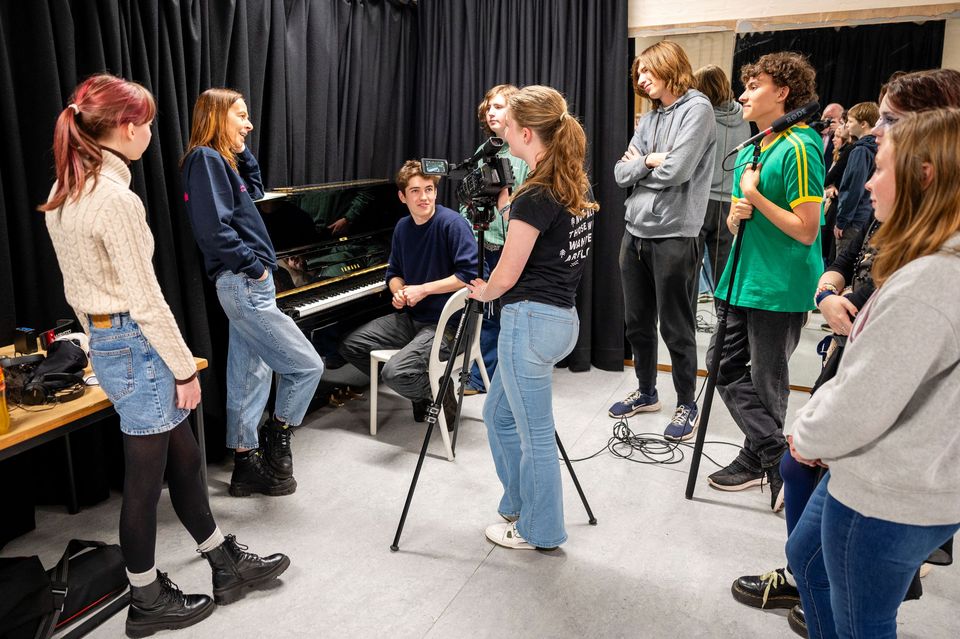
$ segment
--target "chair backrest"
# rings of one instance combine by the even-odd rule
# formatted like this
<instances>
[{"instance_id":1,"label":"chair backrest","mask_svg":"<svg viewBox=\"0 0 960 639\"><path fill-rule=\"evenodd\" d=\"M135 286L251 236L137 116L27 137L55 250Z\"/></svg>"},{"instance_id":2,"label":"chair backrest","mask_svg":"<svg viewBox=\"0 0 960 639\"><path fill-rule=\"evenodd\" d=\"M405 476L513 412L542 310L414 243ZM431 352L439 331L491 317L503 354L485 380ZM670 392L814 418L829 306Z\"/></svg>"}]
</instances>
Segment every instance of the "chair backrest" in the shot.
<instances>
[{"instance_id":1,"label":"chair backrest","mask_svg":"<svg viewBox=\"0 0 960 639\"><path fill-rule=\"evenodd\" d=\"M464 309L466 300L469 292L465 286L452 294L442 310L437 326L437 331L432 345L428 367L431 374L431 381L442 375L445 360L440 359L445 329L451 317L460 310ZM475 355L479 355L479 343L480 331L476 329L471 352ZM476 322L480 321L480 316L476 315L471 321ZM449 344L452 351L453 344ZM439 367L439 373L436 372Z\"/></svg>"}]
</instances>

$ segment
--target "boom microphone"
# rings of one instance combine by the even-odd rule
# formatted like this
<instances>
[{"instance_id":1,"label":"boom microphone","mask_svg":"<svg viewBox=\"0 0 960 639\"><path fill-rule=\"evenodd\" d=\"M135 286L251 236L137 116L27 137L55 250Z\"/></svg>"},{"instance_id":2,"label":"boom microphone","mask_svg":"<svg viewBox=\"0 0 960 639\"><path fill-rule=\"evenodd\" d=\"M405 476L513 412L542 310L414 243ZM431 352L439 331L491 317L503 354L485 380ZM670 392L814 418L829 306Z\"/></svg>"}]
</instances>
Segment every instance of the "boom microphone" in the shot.
<instances>
[{"instance_id":1,"label":"boom microphone","mask_svg":"<svg viewBox=\"0 0 960 639\"><path fill-rule=\"evenodd\" d=\"M820 106L818 102L813 101L793 111L782 116L773 122L771 126L748 139L734 148L729 154L736 153L766 136L772 133L780 133L798 122L806 119L820 111Z\"/></svg>"}]
</instances>

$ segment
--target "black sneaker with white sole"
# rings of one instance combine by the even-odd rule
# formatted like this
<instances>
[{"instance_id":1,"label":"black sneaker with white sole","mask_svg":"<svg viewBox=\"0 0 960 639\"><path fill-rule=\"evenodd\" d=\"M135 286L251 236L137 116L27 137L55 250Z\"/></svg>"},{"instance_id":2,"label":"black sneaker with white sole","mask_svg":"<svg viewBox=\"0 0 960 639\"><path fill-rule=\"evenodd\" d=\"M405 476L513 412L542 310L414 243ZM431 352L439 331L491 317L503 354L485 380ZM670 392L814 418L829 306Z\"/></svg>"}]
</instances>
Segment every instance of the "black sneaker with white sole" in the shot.
<instances>
[{"instance_id":1,"label":"black sneaker with white sole","mask_svg":"<svg viewBox=\"0 0 960 639\"><path fill-rule=\"evenodd\" d=\"M735 460L726 467L708 476L708 481L711 486L719 490L732 491L741 491L756 486L760 486L764 479L765 474L761 471L752 471L740 463L739 460Z\"/></svg>"}]
</instances>

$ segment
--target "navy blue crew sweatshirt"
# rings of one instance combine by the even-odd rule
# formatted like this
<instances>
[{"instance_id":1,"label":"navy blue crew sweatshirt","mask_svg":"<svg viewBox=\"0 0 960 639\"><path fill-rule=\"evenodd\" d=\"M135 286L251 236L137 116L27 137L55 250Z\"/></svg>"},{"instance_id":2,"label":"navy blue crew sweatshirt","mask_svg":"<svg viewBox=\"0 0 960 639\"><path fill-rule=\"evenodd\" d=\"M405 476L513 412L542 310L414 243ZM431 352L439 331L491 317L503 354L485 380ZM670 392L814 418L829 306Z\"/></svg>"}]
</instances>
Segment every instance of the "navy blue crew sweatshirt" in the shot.
<instances>
[{"instance_id":1,"label":"navy blue crew sweatshirt","mask_svg":"<svg viewBox=\"0 0 960 639\"><path fill-rule=\"evenodd\" d=\"M210 147L201 146L194 149L185 159L181 173L186 208L196 241L203 254L206 271L209 278L214 281L223 272L243 273L254 279L261 278L265 269L276 270L277 264L275 250L254 200L263 196L263 189L259 164L248 148L236 155L237 167L236 172L219 153Z\"/></svg>"},{"instance_id":2,"label":"navy blue crew sweatshirt","mask_svg":"<svg viewBox=\"0 0 960 639\"><path fill-rule=\"evenodd\" d=\"M401 219L395 227L386 275L388 285L392 278L399 277L408 285L422 284L446 278L452 274L465 283L477 277L478 249L470 224L456 212L438 204L434 215L424 224L418 226L411 215ZM428 296L414 306L404 308L416 322L437 323L443 308L451 293Z\"/></svg>"},{"instance_id":3,"label":"navy blue crew sweatshirt","mask_svg":"<svg viewBox=\"0 0 960 639\"><path fill-rule=\"evenodd\" d=\"M838 209L836 223L836 227L843 230L850 226L865 228L873 211L870 194L864 187L875 170L875 157L877 150L876 138L872 135L866 135L854 143L850 151L839 188Z\"/></svg>"}]
</instances>

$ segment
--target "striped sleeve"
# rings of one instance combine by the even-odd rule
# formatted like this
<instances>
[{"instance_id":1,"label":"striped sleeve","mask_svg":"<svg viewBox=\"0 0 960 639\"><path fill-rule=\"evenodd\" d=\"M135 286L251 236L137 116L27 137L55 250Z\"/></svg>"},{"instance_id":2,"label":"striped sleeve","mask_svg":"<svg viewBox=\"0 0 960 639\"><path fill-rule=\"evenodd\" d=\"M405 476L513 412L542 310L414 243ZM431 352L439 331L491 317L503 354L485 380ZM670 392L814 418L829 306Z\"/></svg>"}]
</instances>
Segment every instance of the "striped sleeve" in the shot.
<instances>
[{"instance_id":1,"label":"striped sleeve","mask_svg":"<svg viewBox=\"0 0 960 639\"><path fill-rule=\"evenodd\" d=\"M799 205L808 202L820 203L823 198L824 165L821 152L793 130L789 130L785 136L785 141L789 144L789 148L785 149L783 166L784 192L791 208L795 208Z\"/></svg>"}]
</instances>

